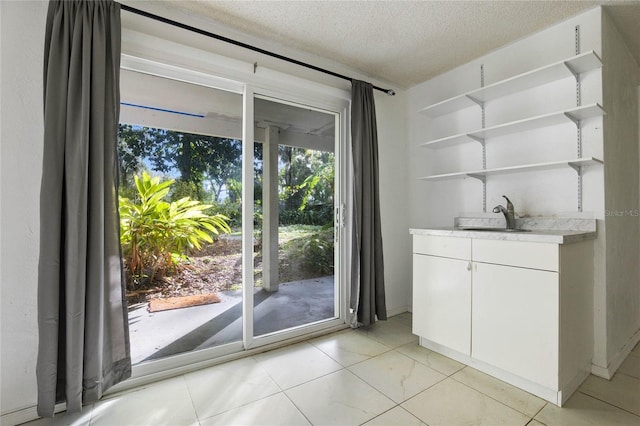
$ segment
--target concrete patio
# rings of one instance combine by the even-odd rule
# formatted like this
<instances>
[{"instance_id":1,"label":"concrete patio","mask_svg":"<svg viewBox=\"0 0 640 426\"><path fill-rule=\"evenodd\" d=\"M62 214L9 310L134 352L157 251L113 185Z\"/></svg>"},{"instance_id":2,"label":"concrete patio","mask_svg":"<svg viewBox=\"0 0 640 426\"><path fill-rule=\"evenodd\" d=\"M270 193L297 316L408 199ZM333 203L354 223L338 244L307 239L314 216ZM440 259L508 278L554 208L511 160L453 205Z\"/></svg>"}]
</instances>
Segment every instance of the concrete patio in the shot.
<instances>
[{"instance_id":1,"label":"concrete patio","mask_svg":"<svg viewBox=\"0 0 640 426\"><path fill-rule=\"evenodd\" d=\"M217 293L222 302L212 304L152 313L148 312L146 303L129 311L129 330L133 364L242 340L242 305L241 290ZM261 288L256 288L254 292L254 332L257 336L334 317L334 276L327 276L305 280L280 284L277 292L268 293Z\"/></svg>"}]
</instances>

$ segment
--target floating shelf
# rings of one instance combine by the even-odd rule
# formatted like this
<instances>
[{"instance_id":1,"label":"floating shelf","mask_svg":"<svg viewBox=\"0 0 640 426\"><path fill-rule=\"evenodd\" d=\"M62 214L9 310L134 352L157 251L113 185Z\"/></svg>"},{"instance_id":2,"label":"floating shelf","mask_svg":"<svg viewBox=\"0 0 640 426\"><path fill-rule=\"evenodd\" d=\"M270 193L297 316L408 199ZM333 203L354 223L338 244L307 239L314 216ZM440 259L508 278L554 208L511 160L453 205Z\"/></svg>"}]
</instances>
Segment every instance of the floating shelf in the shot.
<instances>
[{"instance_id":1,"label":"floating shelf","mask_svg":"<svg viewBox=\"0 0 640 426\"><path fill-rule=\"evenodd\" d=\"M482 170L433 175L419 178L422 180L441 180L458 178L471 177L479 179L492 175L516 173L521 172L563 168L564 167L571 167L577 170L579 167L598 165L604 163L600 160L592 157L577 159L543 163L513 166Z\"/></svg>"},{"instance_id":2,"label":"floating shelf","mask_svg":"<svg viewBox=\"0 0 640 426\"><path fill-rule=\"evenodd\" d=\"M447 99L419 110L419 112L431 117L435 117L491 100L564 78L596 69L602 66L602 62L595 52L590 51L559 62L536 69L454 97Z\"/></svg>"},{"instance_id":3,"label":"floating shelf","mask_svg":"<svg viewBox=\"0 0 640 426\"><path fill-rule=\"evenodd\" d=\"M564 123L569 121L578 122L584 119L606 115L600 104L591 104L584 106L578 107L571 109L542 115L507 123L483 129L479 129L471 132L458 134L434 140L422 144L419 146L430 148L438 148L455 145L461 143L486 139L530 130Z\"/></svg>"}]
</instances>

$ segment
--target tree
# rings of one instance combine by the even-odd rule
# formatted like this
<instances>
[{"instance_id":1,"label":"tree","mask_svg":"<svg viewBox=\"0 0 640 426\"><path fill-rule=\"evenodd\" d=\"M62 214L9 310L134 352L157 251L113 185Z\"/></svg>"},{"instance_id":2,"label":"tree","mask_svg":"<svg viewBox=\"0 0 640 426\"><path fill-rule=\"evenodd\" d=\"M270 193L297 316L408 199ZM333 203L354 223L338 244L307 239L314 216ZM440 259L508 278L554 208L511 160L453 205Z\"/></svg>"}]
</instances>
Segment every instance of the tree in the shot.
<instances>
[{"instance_id":1,"label":"tree","mask_svg":"<svg viewBox=\"0 0 640 426\"><path fill-rule=\"evenodd\" d=\"M207 167L204 173L204 177L211 188L213 192L213 201L221 201L221 192L230 179L241 180L242 152L242 144L241 140L229 139L213 138L210 151L207 160Z\"/></svg>"},{"instance_id":2,"label":"tree","mask_svg":"<svg viewBox=\"0 0 640 426\"><path fill-rule=\"evenodd\" d=\"M135 192L134 176L146 168L144 164L144 159L149 157L155 140L156 134L153 129L130 125L119 123L118 142L117 146L118 152L120 182L121 192L129 196L133 196Z\"/></svg>"},{"instance_id":3,"label":"tree","mask_svg":"<svg viewBox=\"0 0 640 426\"><path fill-rule=\"evenodd\" d=\"M205 192L212 192L211 201L220 201L221 191L229 179L241 179L242 144L240 140L188 133L162 129L120 124L118 145L120 160L120 170L124 188L133 189L133 176L145 169L166 174L173 177L178 173L176 184L173 189L172 198L177 199L186 195L199 199L205 199ZM208 184L205 189L204 182Z\"/></svg>"},{"instance_id":4,"label":"tree","mask_svg":"<svg viewBox=\"0 0 640 426\"><path fill-rule=\"evenodd\" d=\"M323 225L333 219L333 202L335 171L335 158L333 153L293 147L280 147L280 193L281 211L280 218L282 223L291 224L295 223Z\"/></svg>"}]
</instances>

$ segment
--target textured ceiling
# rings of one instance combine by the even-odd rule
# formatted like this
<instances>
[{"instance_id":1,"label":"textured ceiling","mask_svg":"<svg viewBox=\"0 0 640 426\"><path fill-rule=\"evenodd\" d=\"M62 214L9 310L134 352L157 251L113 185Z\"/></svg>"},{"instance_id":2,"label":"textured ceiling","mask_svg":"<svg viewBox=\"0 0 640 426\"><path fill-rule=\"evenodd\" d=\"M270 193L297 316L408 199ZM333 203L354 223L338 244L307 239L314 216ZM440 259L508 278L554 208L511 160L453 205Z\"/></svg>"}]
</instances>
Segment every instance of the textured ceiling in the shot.
<instances>
[{"instance_id":1,"label":"textured ceiling","mask_svg":"<svg viewBox=\"0 0 640 426\"><path fill-rule=\"evenodd\" d=\"M299 51L311 53L348 66L370 77L404 88L417 84L520 38L600 4L617 5L609 7L611 15L621 28L621 32L635 41L628 43L640 59L640 2L574 1L310 1L197 1L169 0L172 6L213 20L253 36Z\"/></svg>"}]
</instances>

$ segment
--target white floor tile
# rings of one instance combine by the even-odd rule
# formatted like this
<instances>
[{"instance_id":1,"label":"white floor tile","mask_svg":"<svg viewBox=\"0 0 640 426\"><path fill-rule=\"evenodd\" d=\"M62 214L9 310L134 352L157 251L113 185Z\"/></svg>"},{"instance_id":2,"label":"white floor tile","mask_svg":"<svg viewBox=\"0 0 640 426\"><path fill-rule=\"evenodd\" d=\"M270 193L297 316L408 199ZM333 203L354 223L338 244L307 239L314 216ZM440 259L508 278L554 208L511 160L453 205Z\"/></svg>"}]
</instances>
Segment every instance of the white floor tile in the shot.
<instances>
[{"instance_id":1,"label":"white floor tile","mask_svg":"<svg viewBox=\"0 0 640 426\"><path fill-rule=\"evenodd\" d=\"M489 397L450 378L443 381L428 389L402 404L404 408L430 426L443 425L525 425L529 422L530 418L494 400Z\"/></svg>"},{"instance_id":2,"label":"white floor tile","mask_svg":"<svg viewBox=\"0 0 640 426\"><path fill-rule=\"evenodd\" d=\"M640 379L640 353L631 352L627 357L618 370L618 372L635 377L636 378Z\"/></svg>"},{"instance_id":3,"label":"white floor tile","mask_svg":"<svg viewBox=\"0 0 640 426\"><path fill-rule=\"evenodd\" d=\"M411 327L401 320L391 320L385 321L379 321L368 327L363 327L356 329L356 331L381 343L390 347L395 348L410 343L419 341L417 337L411 333Z\"/></svg>"},{"instance_id":4,"label":"white floor tile","mask_svg":"<svg viewBox=\"0 0 640 426\"><path fill-rule=\"evenodd\" d=\"M261 368L253 358L246 358L184 375L197 414L200 420L205 419L229 410L266 397L278 393L280 390L264 369Z\"/></svg>"},{"instance_id":5,"label":"white floor tile","mask_svg":"<svg viewBox=\"0 0 640 426\"><path fill-rule=\"evenodd\" d=\"M341 370L290 389L285 392L298 408L313 425L359 425L394 407L395 403L347 370Z\"/></svg>"},{"instance_id":6,"label":"white floor tile","mask_svg":"<svg viewBox=\"0 0 640 426\"><path fill-rule=\"evenodd\" d=\"M283 390L306 382L338 370L342 369L342 366L326 354L314 346L305 342L254 356L255 359L258 363L272 378Z\"/></svg>"},{"instance_id":7,"label":"white floor tile","mask_svg":"<svg viewBox=\"0 0 640 426\"><path fill-rule=\"evenodd\" d=\"M90 424L92 408L92 404L87 406L83 407L82 412L68 415L66 412L58 413L52 418L43 418L22 424L22 426L86 426Z\"/></svg>"},{"instance_id":8,"label":"white floor tile","mask_svg":"<svg viewBox=\"0 0 640 426\"><path fill-rule=\"evenodd\" d=\"M398 406L386 412L366 423L362 426L426 426L426 425L403 408Z\"/></svg>"},{"instance_id":9,"label":"white floor tile","mask_svg":"<svg viewBox=\"0 0 640 426\"><path fill-rule=\"evenodd\" d=\"M390 321L399 321L405 324L410 328L411 328L412 324L412 314L408 312L404 312L404 313L399 314L389 318Z\"/></svg>"},{"instance_id":10,"label":"white floor tile","mask_svg":"<svg viewBox=\"0 0 640 426\"><path fill-rule=\"evenodd\" d=\"M422 364L411 358L396 351L391 351L349 367L349 370L394 401L400 403L430 387L447 377L446 376Z\"/></svg>"},{"instance_id":11,"label":"white floor tile","mask_svg":"<svg viewBox=\"0 0 640 426\"><path fill-rule=\"evenodd\" d=\"M355 333L352 331L348 331L321 337L310 341L311 345L312 344L345 367L365 360L390 350L391 348L365 336L360 333Z\"/></svg>"},{"instance_id":12,"label":"white floor tile","mask_svg":"<svg viewBox=\"0 0 640 426\"><path fill-rule=\"evenodd\" d=\"M516 410L530 417L534 417L545 405L545 401L531 394L470 367L466 367L452 376L452 378L491 397Z\"/></svg>"},{"instance_id":13,"label":"white floor tile","mask_svg":"<svg viewBox=\"0 0 640 426\"><path fill-rule=\"evenodd\" d=\"M591 375L585 381L578 390L586 394L615 406L631 412L640 416L640 379L623 374L616 373L612 379L608 380Z\"/></svg>"},{"instance_id":14,"label":"white floor tile","mask_svg":"<svg viewBox=\"0 0 640 426\"><path fill-rule=\"evenodd\" d=\"M299 344L254 357L242 359L114 395L85 409L82 413L68 416L62 413L51 419L40 419L26 424L39 426L134 425L198 425L234 424L297 425L348 424L389 425L527 424L531 426L576 425L640 425L640 380L634 363L640 356L640 346L636 347L611 381L590 376L563 408L548 403L527 423L541 402L537 398L472 369L420 346L410 332L410 316L403 314L369 328L327 336L313 340L313 344ZM399 407L395 403L429 385L429 380L453 375L408 399ZM284 386L307 380L283 393L270 374ZM389 349L404 340L410 340L395 349ZM350 368L345 370L337 361Z\"/></svg>"},{"instance_id":15,"label":"white floor tile","mask_svg":"<svg viewBox=\"0 0 640 426\"><path fill-rule=\"evenodd\" d=\"M552 404L547 404L535 418L537 420L548 426L564 426L568 425L575 426L590 425L595 426L610 425L623 426L640 425L640 417L639 417L591 397L580 392L576 392L562 408L556 406Z\"/></svg>"},{"instance_id":16,"label":"white floor tile","mask_svg":"<svg viewBox=\"0 0 640 426\"><path fill-rule=\"evenodd\" d=\"M198 421L185 381L183 377L177 377L156 383L144 388L104 400L94 405L92 412L90 425L95 426L132 425L136 426L147 425L198 425Z\"/></svg>"},{"instance_id":17,"label":"white floor tile","mask_svg":"<svg viewBox=\"0 0 640 426\"><path fill-rule=\"evenodd\" d=\"M465 365L421 346L416 343L411 343L398 347L396 350L418 361L439 372L448 376L451 375L465 367Z\"/></svg>"},{"instance_id":18,"label":"white floor tile","mask_svg":"<svg viewBox=\"0 0 640 426\"><path fill-rule=\"evenodd\" d=\"M302 414L286 396L282 392L268 397L228 411L210 418L201 421L201 426L229 426L233 425L252 426L260 426L267 425L271 426L302 425L311 425Z\"/></svg>"}]
</instances>

